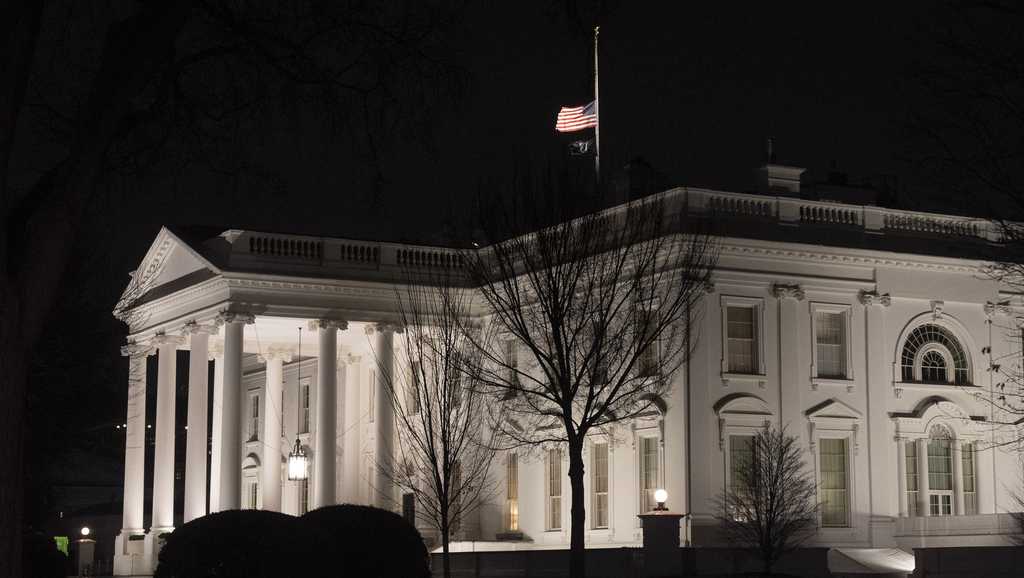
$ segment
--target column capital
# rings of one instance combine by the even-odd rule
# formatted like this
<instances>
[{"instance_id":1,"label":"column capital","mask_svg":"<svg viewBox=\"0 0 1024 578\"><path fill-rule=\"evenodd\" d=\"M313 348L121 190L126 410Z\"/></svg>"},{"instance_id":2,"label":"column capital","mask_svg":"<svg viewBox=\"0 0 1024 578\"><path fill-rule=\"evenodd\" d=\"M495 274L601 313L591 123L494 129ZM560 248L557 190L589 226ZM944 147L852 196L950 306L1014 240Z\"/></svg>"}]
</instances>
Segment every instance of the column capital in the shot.
<instances>
[{"instance_id":1,"label":"column capital","mask_svg":"<svg viewBox=\"0 0 1024 578\"><path fill-rule=\"evenodd\" d=\"M365 331L367 335L371 335L375 332L379 332L384 333L388 332L393 333L402 333L404 330L404 325L393 322L379 322L375 323L366 324Z\"/></svg>"},{"instance_id":2,"label":"column capital","mask_svg":"<svg viewBox=\"0 0 1024 578\"><path fill-rule=\"evenodd\" d=\"M789 284L773 283L771 290L773 296L779 299L794 299L798 301L803 300L805 296L804 292L799 284Z\"/></svg>"},{"instance_id":3,"label":"column capital","mask_svg":"<svg viewBox=\"0 0 1024 578\"><path fill-rule=\"evenodd\" d=\"M221 323L232 323L251 324L255 323L255 316L252 312L241 311L223 310L217 316L217 320Z\"/></svg>"},{"instance_id":4,"label":"column capital","mask_svg":"<svg viewBox=\"0 0 1024 578\"><path fill-rule=\"evenodd\" d=\"M151 345L147 343L139 343L135 341L129 341L128 343L120 348L121 355L127 357L145 357L152 355L156 352L155 348Z\"/></svg>"},{"instance_id":5,"label":"column capital","mask_svg":"<svg viewBox=\"0 0 1024 578\"><path fill-rule=\"evenodd\" d=\"M992 319L997 314L1006 316L1010 316L1014 313L1008 299L997 303L989 301L984 304L983 309L987 318ZM1020 325L1019 316L1017 319L1017 324Z\"/></svg>"},{"instance_id":6,"label":"column capital","mask_svg":"<svg viewBox=\"0 0 1024 578\"><path fill-rule=\"evenodd\" d=\"M348 320L323 318L321 319L317 319L309 321L309 329L312 331L319 329L325 329L346 330L348 327Z\"/></svg>"},{"instance_id":7,"label":"column capital","mask_svg":"<svg viewBox=\"0 0 1024 578\"><path fill-rule=\"evenodd\" d=\"M208 359L213 360L219 357L222 357L224 353L224 344L222 340L219 339L215 340L211 340L208 346Z\"/></svg>"},{"instance_id":8,"label":"column capital","mask_svg":"<svg viewBox=\"0 0 1024 578\"><path fill-rule=\"evenodd\" d=\"M292 361L295 351L289 347L268 347L265 351L258 354L258 358L261 363L267 363L270 361L280 360L285 363L289 363Z\"/></svg>"},{"instance_id":9,"label":"column capital","mask_svg":"<svg viewBox=\"0 0 1024 578\"><path fill-rule=\"evenodd\" d=\"M180 346L185 343L185 338L180 335L169 335L165 333L158 333L151 339L151 343L156 346L169 345Z\"/></svg>"},{"instance_id":10,"label":"column capital","mask_svg":"<svg viewBox=\"0 0 1024 578\"><path fill-rule=\"evenodd\" d=\"M223 320L218 316L210 320L201 323L193 320L185 324L183 331L183 335L193 335L199 333L204 333L208 335L214 334L218 332L219 328L223 323Z\"/></svg>"},{"instance_id":11,"label":"column capital","mask_svg":"<svg viewBox=\"0 0 1024 578\"><path fill-rule=\"evenodd\" d=\"M881 294L876 290L867 291L865 290L860 290L858 297L859 301L865 306L868 307L873 306L886 307L890 306L891 302L890 293Z\"/></svg>"}]
</instances>

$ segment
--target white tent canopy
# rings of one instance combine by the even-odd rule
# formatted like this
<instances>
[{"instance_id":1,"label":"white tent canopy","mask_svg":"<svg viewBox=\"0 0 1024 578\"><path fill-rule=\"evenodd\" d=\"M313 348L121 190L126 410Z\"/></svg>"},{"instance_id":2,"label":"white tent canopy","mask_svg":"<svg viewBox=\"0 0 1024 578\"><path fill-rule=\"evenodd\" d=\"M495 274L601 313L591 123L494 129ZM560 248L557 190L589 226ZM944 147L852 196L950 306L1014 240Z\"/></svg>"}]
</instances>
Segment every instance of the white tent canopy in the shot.
<instances>
[{"instance_id":1,"label":"white tent canopy","mask_svg":"<svg viewBox=\"0 0 1024 578\"><path fill-rule=\"evenodd\" d=\"M828 566L830 571L835 574L843 573L848 574L912 574L915 569L915 557L911 554L899 549L891 548L831 548L828 553Z\"/></svg>"}]
</instances>

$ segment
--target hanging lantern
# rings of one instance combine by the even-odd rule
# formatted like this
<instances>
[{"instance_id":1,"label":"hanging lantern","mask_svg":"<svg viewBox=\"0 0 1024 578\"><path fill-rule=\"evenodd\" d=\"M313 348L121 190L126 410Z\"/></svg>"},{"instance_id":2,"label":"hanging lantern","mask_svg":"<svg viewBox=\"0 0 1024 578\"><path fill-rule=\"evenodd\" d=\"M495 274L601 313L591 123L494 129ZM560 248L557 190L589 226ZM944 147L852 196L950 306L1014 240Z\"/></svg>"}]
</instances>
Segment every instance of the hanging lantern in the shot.
<instances>
[{"instance_id":1,"label":"hanging lantern","mask_svg":"<svg viewBox=\"0 0 1024 578\"><path fill-rule=\"evenodd\" d=\"M302 447L297 437L294 446L288 457L287 465L288 475L288 480L293 481L308 480L308 457Z\"/></svg>"}]
</instances>

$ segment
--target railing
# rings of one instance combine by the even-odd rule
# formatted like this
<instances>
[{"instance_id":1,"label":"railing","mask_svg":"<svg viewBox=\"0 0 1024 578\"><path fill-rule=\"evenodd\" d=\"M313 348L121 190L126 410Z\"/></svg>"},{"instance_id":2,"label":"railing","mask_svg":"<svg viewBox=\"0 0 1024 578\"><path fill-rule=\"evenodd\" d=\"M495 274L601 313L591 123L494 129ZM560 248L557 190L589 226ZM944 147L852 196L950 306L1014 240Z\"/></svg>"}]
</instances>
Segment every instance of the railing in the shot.
<instances>
[{"instance_id":1,"label":"railing","mask_svg":"<svg viewBox=\"0 0 1024 578\"><path fill-rule=\"evenodd\" d=\"M883 208L752 194L728 193L703 189L676 188L660 194L666 205L693 214L702 214L727 219L736 217L770 224L834 226L880 235L953 237L998 242L998 227L984 220ZM458 269L462 261L458 251L446 248L316 237L232 230L221 235L231 243L231 259L241 262L255 260L276 262L301 269L320 268L352 268L368 270L384 270L389 268ZM609 215L616 214L625 208L608 209Z\"/></svg>"}]
</instances>

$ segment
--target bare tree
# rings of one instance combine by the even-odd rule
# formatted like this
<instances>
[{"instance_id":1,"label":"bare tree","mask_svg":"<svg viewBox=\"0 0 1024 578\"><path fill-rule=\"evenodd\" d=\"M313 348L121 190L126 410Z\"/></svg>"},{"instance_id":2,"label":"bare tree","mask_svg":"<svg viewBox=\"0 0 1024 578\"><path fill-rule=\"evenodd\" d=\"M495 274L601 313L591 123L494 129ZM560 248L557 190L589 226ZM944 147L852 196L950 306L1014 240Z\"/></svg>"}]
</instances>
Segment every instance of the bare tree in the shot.
<instances>
[{"instance_id":1,"label":"bare tree","mask_svg":"<svg viewBox=\"0 0 1024 578\"><path fill-rule=\"evenodd\" d=\"M24 429L28 359L39 339L61 287L60 279L77 244L73 242L83 217L100 196L125 179L139 177L158 168L171 171L200 166L215 174L237 174L259 165L244 153L256 154L256 143L283 111L308 111L353 139L372 162L380 147L381 128L413 132L427 121L433 98L446 93L451 71L440 32L453 21L451 8L432 2L402 4L298 2L233 3L218 0L116 4L14 0L0 6L0 31L5 42L0 61L0 220L0 410L0 558L0 576L20 576Z\"/></svg>"},{"instance_id":2,"label":"bare tree","mask_svg":"<svg viewBox=\"0 0 1024 578\"><path fill-rule=\"evenodd\" d=\"M718 254L712 240L681 218L684 208L660 194L607 210L583 214L582 191L549 188L539 195L524 194L510 206L497 204L480 212L484 249L462 252L471 286L479 289L494 336L487 342L475 341L480 383L506 402L503 419L496 422L507 448L562 443L568 447L571 512L570 575L583 577L585 513L583 449L587 435L645 412L669 394L673 372L690 357L693 320Z\"/></svg>"},{"instance_id":3,"label":"bare tree","mask_svg":"<svg viewBox=\"0 0 1024 578\"><path fill-rule=\"evenodd\" d=\"M803 451L797 439L766 423L765 428L749 438L748 445L739 451L740 459L732 464L730 485L716 498L717 515L723 536L730 544L741 545L757 549L765 573L770 574L774 565L783 554L799 547L814 534L817 526L816 490L802 457Z\"/></svg>"},{"instance_id":4,"label":"bare tree","mask_svg":"<svg viewBox=\"0 0 1024 578\"><path fill-rule=\"evenodd\" d=\"M465 524L468 517L494 494L496 486L488 474L495 452L497 430L486 427L494 406L483 390L474 385L476 365L468 362L473 349L465 331L476 325L470 322L474 313L471 291L456 284L463 281L451 267L429 274L408 274L403 287L396 290L403 335L406 362L397 364L392 372L380 372L393 377L384 381L384 388L396 415L397 437L395 466L383 471L405 495L411 495L416 518L437 531L441 541L444 577L451 576L449 546L452 534ZM476 343L485 343L485 339L479 336Z\"/></svg>"}]
</instances>

